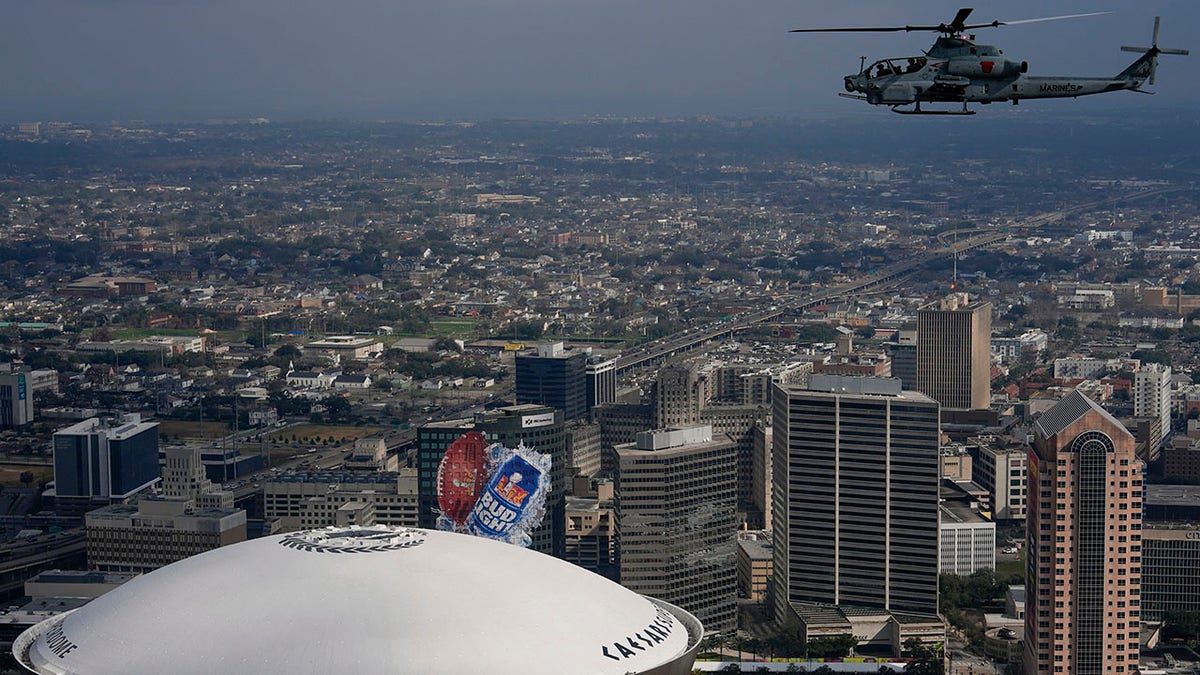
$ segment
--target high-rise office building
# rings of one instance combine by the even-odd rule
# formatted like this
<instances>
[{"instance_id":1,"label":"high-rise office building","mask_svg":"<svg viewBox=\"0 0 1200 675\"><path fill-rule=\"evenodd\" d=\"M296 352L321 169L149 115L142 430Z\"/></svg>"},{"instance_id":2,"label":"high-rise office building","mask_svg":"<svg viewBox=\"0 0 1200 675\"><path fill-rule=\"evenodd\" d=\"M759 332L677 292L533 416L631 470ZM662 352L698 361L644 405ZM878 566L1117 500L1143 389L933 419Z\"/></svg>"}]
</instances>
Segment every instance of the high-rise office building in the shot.
<instances>
[{"instance_id":1,"label":"high-rise office building","mask_svg":"<svg viewBox=\"0 0 1200 675\"><path fill-rule=\"evenodd\" d=\"M611 476L616 468L616 458L612 448L619 444L635 442L637 432L655 428L655 407L652 402L642 403L613 403L597 406L592 412L593 418L600 428L601 440L600 474Z\"/></svg>"},{"instance_id":2,"label":"high-rise office building","mask_svg":"<svg viewBox=\"0 0 1200 675\"><path fill-rule=\"evenodd\" d=\"M918 308L917 351L917 389L937 401L943 408L959 410L977 410L989 408L990 399L990 342L992 305L985 301L972 302L966 293L954 293L941 300Z\"/></svg>"},{"instance_id":3,"label":"high-rise office building","mask_svg":"<svg viewBox=\"0 0 1200 675\"><path fill-rule=\"evenodd\" d=\"M497 442L513 449L521 443L537 451L551 456L551 488L545 503L546 514L541 524L532 532L532 549L562 558L565 548L565 497L569 490L569 458L566 452L562 411L543 405L518 405L504 407L478 414L471 418L432 422L418 428L418 521L421 527L434 528L438 514L437 477L439 464L449 445L468 431L480 431L489 442Z\"/></svg>"},{"instance_id":4,"label":"high-rise office building","mask_svg":"<svg viewBox=\"0 0 1200 675\"><path fill-rule=\"evenodd\" d=\"M72 503L103 505L111 500L120 501L148 488L160 478L158 423L142 422L139 415L130 413L118 419L92 418L53 433L53 445L56 492L56 505L60 510Z\"/></svg>"},{"instance_id":5,"label":"high-rise office building","mask_svg":"<svg viewBox=\"0 0 1200 675\"><path fill-rule=\"evenodd\" d=\"M765 518L756 505L753 494L753 474L754 430L756 425L766 422L768 408L763 405L711 405L701 409L699 417L700 424L711 425L714 434L724 434L734 442L737 461L737 478L738 510L749 529L763 529Z\"/></svg>"},{"instance_id":6,"label":"high-rise office building","mask_svg":"<svg viewBox=\"0 0 1200 675\"><path fill-rule=\"evenodd\" d=\"M873 609L882 614L918 615L938 627L939 457L939 408L937 402L919 392L903 391L896 379L814 375L808 389L779 385L773 394L772 503L774 598L776 619L783 625L798 619L807 632L813 630L804 607L837 608Z\"/></svg>"},{"instance_id":7,"label":"high-rise office building","mask_svg":"<svg viewBox=\"0 0 1200 675\"><path fill-rule=\"evenodd\" d=\"M891 376L901 380L903 388L917 390L917 349L915 345L895 345L890 348L889 353L892 360L892 371Z\"/></svg>"},{"instance_id":8,"label":"high-rise office building","mask_svg":"<svg viewBox=\"0 0 1200 675\"><path fill-rule=\"evenodd\" d=\"M616 359L599 356L592 356L587 359L585 369L586 391L586 408L589 414L595 406L614 402L616 398Z\"/></svg>"},{"instance_id":9,"label":"high-rise office building","mask_svg":"<svg viewBox=\"0 0 1200 675\"><path fill-rule=\"evenodd\" d=\"M736 489L734 473L736 458L733 442L722 434L713 434L709 425L641 432L636 442L615 447L618 460L615 501L620 582L626 588L670 602L695 614L710 632L736 628Z\"/></svg>"},{"instance_id":10,"label":"high-rise office building","mask_svg":"<svg viewBox=\"0 0 1200 675\"><path fill-rule=\"evenodd\" d=\"M1159 363L1144 363L1134 375L1133 392L1134 416L1151 422L1151 432L1147 441L1151 447L1147 449L1148 457L1157 457L1157 447L1171 428L1171 377L1172 371L1170 367Z\"/></svg>"},{"instance_id":11,"label":"high-rise office building","mask_svg":"<svg viewBox=\"0 0 1200 675\"><path fill-rule=\"evenodd\" d=\"M998 435L975 439L978 443L978 453L973 465L972 478L976 484L988 491L991 501L993 520L1025 522L1028 499L1028 442Z\"/></svg>"},{"instance_id":12,"label":"high-rise office building","mask_svg":"<svg viewBox=\"0 0 1200 675\"><path fill-rule=\"evenodd\" d=\"M564 430L564 441L569 464L568 475L596 476L601 470L601 434L599 425L577 421L566 426Z\"/></svg>"},{"instance_id":13,"label":"high-rise office building","mask_svg":"<svg viewBox=\"0 0 1200 675\"><path fill-rule=\"evenodd\" d=\"M707 371L702 372L691 363L665 365L661 367L656 378L655 399L655 428L667 428L696 425L700 423L700 411L712 398L714 384Z\"/></svg>"},{"instance_id":14,"label":"high-rise office building","mask_svg":"<svg viewBox=\"0 0 1200 675\"><path fill-rule=\"evenodd\" d=\"M23 426L34 420L33 392L28 373L22 372L0 372L0 429L10 429Z\"/></svg>"},{"instance_id":15,"label":"high-rise office building","mask_svg":"<svg viewBox=\"0 0 1200 675\"><path fill-rule=\"evenodd\" d=\"M578 350L565 350L562 342L540 343L536 349L518 353L515 358L515 396L518 404L546 405L561 410L565 421L583 418L588 415L587 399L586 354Z\"/></svg>"},{"instance_id":16,"label":"high-rise office building","mask_svg":"<svg viewBox=\"0 0 1200 675\"><path fill-rule=\"evenodd\" d=\"M771 516L772 468L771 453L772 447L772 429L769 420L757 423L753 431L752 444L751 494L755 509L763 518L762 529L770 530L772 526Z\"/></svg>"},{"instance_id":17,"label":"high-rise office building","mask_svg":"<svg viewBox=\"0 0 1200 675\"><path fill-rule=\"evenodd\" d=\"M1024 662L1026 673L1062 673L1066 675L1102 675L1137 671L1139 650L1142 500L1142 467L1135 453L1135 439L1117 419L1084 395L1075 390L1044 413L1035 424L1035 437L1029 465L1029 491L1027 525L1027 565Z\"/></svg>"}]
</instances>

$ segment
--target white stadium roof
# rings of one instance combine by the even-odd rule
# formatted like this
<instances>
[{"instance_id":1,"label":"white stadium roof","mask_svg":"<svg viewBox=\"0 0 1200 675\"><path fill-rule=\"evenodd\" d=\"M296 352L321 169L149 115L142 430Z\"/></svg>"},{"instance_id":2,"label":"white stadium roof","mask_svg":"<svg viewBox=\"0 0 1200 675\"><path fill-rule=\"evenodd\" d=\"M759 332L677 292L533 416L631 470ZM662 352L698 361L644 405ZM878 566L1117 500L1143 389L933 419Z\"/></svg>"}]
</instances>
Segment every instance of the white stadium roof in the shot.
<instances>
[{"instance_id":1,"label":"white stadium roof","mask_svg":"<svg viewBox=\"0 0 1200 675\"><path fill-rule=\"evenodd\" d=\"M137 578L81 608L40 623L19 637L13 651L25 666L36 673L99 675L138 673L255 673L259 675L316 673L441 673L604 674L689 672L702 628L694 617L679 609L638 595L598 575L552 557L507 544L459 534L382 526L341 528L266 537L210 551Z\"/></svg>"}]
</instances>

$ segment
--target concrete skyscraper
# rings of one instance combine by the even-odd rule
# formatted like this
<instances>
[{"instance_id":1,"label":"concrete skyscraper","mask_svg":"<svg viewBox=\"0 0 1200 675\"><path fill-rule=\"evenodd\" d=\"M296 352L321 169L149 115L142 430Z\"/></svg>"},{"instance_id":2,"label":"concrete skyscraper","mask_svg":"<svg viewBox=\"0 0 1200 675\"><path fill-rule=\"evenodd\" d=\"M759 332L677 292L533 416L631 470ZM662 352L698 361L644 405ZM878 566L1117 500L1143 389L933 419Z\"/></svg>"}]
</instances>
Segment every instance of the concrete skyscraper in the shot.
<instances>
[{"instance_id":1,"label":"concrete skyscraper","mask_svg":"<svg viewBox=\"0 0 1200 675\"><path fill-rule=\"evenodd\" d=\"M639 432L637 442L614 447L618 460L615 496L616 531L621 585L677 605L695 614L709 631L724 631L736 628L736 485L734 471L736 463L735 444L723 434L713 434L711 426L703 425L684 428Z\"/></svg>"},{"instance_id":2,"label":"concrete skyscraper","mask_svg":"<svg viewBox=\"0 0 1200 675\"><path fill-rule=\"evenodd\" d=\"M707 372L700 372L692 363L663 365L660 369L656 381L655 412L655 427L666 428L694 425L700 423L700 410L712 399L712 385Z\"/></svg>"},{"instance_id":3,"label":"concrete skyscraper","mask_svg":"<svg viewBox=\"0 0 1200 675\"><path fill-rule=\"evenodd\" d=\"M904 632L923 622L921 637L936 639L941 627L938 617L939 465L939 408L937 402L919 392L903 391L896 379L814 375L808 389L778 385L774 393L772 418L774 597L776 619L782 626L798 621L809 637L833 631L854 633L863 642L887 643L897 650L896 633L902 640L915 635ZM874 610L875 632L866 638L856 620L871 613L862 610ZM888 623L895 624L894 633L878 629ZM909 618L897 623L897 613Z\"/></svg>"},{"instance_id":4,"label":"concrete skyscraper","mask_svg":"<svg viewBox=\"0 0 1200 675\"><path fill-rule=\"evenodd\" d=\"M1134 416L1149 421L1151 426L1148 441L1147 457L1157 457L1158 446L1171 429L1171 379L1172 371L1170 367L1159 363L1144 363L1134 375L1133 392Z\"/></svg>"},{"instance_id":5,"label":"concrete skyscraper","mask_svg":"<svg viewBox=\"0 0 1200 675\"><path fill-rule=\"evenodd\" d=\"M585 367L586 397L586 409L589 414L595 406L614 402L616 398L616 359L593 355L587 359Z\"/></svg>"},{"instance_id":6,"label":"concrete skyscraper","mask_svg":"<svg viewBox=\"0 0 1200 675\"><path fill-rule=\"evenodd\" d=\"M990 339L992 320L990 303L985 301L972 302L966 293L954 293L939 301L918 308L916 377L918 390L937 401L943 408L958 410L981 410L990 407Z\"/></svg>"},{"instance_id":7,"label":"concrete skyscraper","mask_svg":"<svg viewBox=\"0 0 1200 675\"><path fill-rule=\"evenodd\" d=\"M1027 561L1024 665L1026 673L1061 673L1065 675L1099 675L1136 672L1139 653L1142 487L1142 466L1135 454L1135 439L1117 419L1076 390L1045 412L1035 424L1034 446L1029 465L1029 492L1027 526Z\"/></svg>"}]
</instances>

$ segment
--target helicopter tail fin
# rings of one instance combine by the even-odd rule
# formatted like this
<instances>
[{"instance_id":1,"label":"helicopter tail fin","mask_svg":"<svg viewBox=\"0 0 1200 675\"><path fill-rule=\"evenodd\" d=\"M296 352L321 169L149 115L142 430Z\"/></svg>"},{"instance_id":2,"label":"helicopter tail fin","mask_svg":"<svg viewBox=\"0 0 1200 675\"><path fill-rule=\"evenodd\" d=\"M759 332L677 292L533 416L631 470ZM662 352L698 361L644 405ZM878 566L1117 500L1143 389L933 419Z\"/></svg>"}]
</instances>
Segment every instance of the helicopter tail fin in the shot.
<instances>
[{"instance_id":1,"label":"helicopter tail fin","mask_svg":"<svg viewBox=\"0 0 1200 675\"><path fill-rule=\"evenodd\" d=\"M1122 51L1144 54L1118 75L1116 79L1132 80L1140 82L1146 81L1153 86L1155 81L1158 54L1188 55L1190 51L1181 49L1166 49L1158 47L1158 37L1160 25L1160 17L1155 17L1152 41L1152 46L1148 48L1125 46L1120 47Z\"/></svg>"}]
</instances>

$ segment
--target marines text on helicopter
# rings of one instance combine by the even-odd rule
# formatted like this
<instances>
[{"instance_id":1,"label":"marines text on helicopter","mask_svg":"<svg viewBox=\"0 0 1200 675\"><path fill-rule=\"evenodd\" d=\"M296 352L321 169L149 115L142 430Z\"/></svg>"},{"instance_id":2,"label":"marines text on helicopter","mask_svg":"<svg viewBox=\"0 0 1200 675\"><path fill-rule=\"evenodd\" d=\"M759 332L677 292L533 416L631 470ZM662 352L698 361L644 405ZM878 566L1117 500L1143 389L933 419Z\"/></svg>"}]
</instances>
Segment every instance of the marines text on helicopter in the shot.
<instances>
[{"instance_id":1,"label":"marines text on helicopter","mask_svg":"<svg viewBox=\"0 0 1200 675\"><path fill-rule=\"evenodd\" d=\"M1147 93L1142 88L1143 83L1154 84L1158 54L1188 55L1188 50L1158 48L1159 18L1155 17L1152 46L1148 48L1122 46L1121 50L1142 53L1140 57L1115 77L1029 76L1027 62L1010 60L997 47L974 43L974 36L963 33L972 29L1092 16L1105 12L972 24L965 23L973 8L961 8L951 22L932 26L798 29L790 32L864 32L933 31L941 34L923 56L880 60L843 79L847 92L838 95L890 107L894 112L905 114L975 114L966 107L968 103L988 103L1011 100L1015 106L1021 99L1071 97L1125 90ZM962 110L922 110L921 103L944 102L962 103Z\"/></svg>"}]
</instances>

